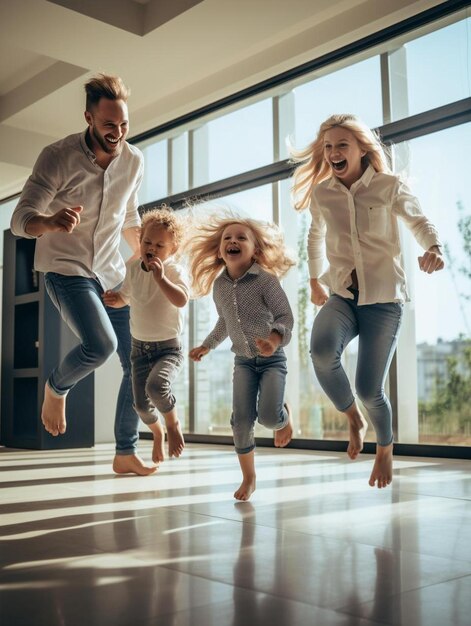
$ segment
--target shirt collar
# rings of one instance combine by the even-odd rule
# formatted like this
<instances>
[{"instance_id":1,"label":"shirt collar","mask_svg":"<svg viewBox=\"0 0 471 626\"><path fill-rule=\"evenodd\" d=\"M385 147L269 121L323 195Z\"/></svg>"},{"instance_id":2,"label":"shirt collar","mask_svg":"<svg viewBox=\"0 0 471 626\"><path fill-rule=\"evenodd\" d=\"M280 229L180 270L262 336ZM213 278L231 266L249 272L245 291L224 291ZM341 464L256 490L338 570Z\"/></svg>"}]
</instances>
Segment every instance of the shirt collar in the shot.
<instances>
[{"instance_id":1,"label":"shirt collar","mask_svg":"<svg viewBox=\"0 0 471 626\"><path fill-rule=\"evenodd\" d=\"M239 281L243 279L248 275L250 274L257 275L259 274L261 269L258 263L254 262L246 272L239 278L235 281ZM232 282L235 282L229 275L227 271L227 266L224 270L223 274L224 278Z\"/></svg>"},{"instance_id":2,"label":"shirt collar","mask_svg":"<svg viewBox=\"0 0 471 626\"><path fill-rule=\"evenodd\" d=\"M88 126L87 128L80 136L80 143L82 148L84 152L92 163L96 165L96 156L92 150L89 147L86 140L88 132Z\"/></svg>"},{"instance_id":3,"label":"shirt collar","mask_svg":"<svg viewBox=\"0 0 471 626\"><path fill-rule=\"evenodd\" d=\"M352 185L358 186L359 184L363 184L363 186L368 187L373 177L376 172L372 165L370 163L367 168L360 178ZM338 187L345 188L341 181L334 176L331 176L330 180L329 178L328 188L333 188Z\"/></svg>"}]
</instances>

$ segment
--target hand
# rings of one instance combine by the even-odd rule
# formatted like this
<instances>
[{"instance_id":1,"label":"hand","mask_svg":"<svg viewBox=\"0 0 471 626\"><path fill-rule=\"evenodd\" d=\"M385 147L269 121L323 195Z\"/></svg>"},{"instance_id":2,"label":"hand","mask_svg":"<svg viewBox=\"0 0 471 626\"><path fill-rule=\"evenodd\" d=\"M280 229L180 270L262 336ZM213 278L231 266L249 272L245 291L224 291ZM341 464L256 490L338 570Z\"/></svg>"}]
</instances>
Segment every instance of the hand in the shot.
<instances>
[{"instance_id":1,"label":"hand","mask_svg":"<svg viewBox=\"0 0 471 626\"><path fill-rule=\"evenodd\" d=\"M274 340L269 337L265 339L261 338L256 338L255 343L258 349L260 355L266 357L271 356L279 346L280 340L277 345Z\"/></svg>"},{"instance_id":2,"label":"hand","mask_svg":"<svg viewBox=\"0 0 471 626\"><path fill-rule=\"evenodd\" d=\"M209 348L208 348L204 346L199 346L194 348L190 351L189 356L193 361L197 362L201 361L201 358L206 355L209 351Z\"/></svg>"},{"instance_id":3,"label":"hand","mask_svg":"<svg viewBox=\"0 0 471 626\"><path fill-rule=\"evenodd\" d=\"M154 279L158 282L164 278L165 272L163 263L159 258L155 258L150 262L148 264L148 270L153 272Z\"/></svg>"},{"instance_id":4,"label":"hand","mask_svg":"<svg viewBox=\"0 0 471 626\"><path fill-rule=\"evenodd\" d=\"M436 271L442 270L444 267L444 262L439 246L433 246L425 252L423 256L418 257L418 261L420 270L430 274Z\"/></svg>"},{"instance_id":5,"label":"hand","mask_svg":"<svg viewBox=\"0 0 471 626\"><path fill-rule=\"evenodd\" d=\"M311 302L317 306L321 306L325 304L329 297L327 292L323 286L319 282L317 279L310 279L311 295Z\"/></svg>"},{"instance_id":6,"label":"hand","mask_svg":"<svg viewBox=\"0 0 471 626\"><path fill-rule=\"evenodd\" d=\"M118 303L120 301L120 297L118 292L107 290L102 295L102 299L105 305L111 307L115 307Z\"/></svg>"},{"instance_id":7,"label":"hand","mask_svg":"<svg viewBox=\"0 0 471 626\"><path fill-rule=\"evenodd\" d=\"M83 209L82 205L75 207L69 207L61 209L54 214L53 215L44 217L45 226L48 232L64 232L71 233L80 223L80 213Z\"/></svg>"}]
</instances>

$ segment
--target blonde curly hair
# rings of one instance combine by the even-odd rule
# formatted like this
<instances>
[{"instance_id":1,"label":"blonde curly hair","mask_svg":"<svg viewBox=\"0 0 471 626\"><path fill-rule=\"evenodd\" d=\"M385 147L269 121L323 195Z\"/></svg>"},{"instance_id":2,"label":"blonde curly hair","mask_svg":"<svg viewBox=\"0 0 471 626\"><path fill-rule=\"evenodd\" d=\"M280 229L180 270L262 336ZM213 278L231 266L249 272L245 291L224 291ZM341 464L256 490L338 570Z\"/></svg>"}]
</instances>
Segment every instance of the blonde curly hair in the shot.
<instances>
[{"instance_id":1,"label":"blonde curly hair","mask_svg":"<svg viewBox=\"0 0 471 626\"><path fill-rule=\"evenodd\" d=\"M342 127L352 132L360 147L366 154L362 159L365 169L370 163L377 172L390 172L385 152L385 148L378 135L356 116L351 114L334 114L321 124L316 139L304 149L300 150L291 149L291 162L298 164L293 176L293 184L292 191L294 199L294 207L298 210L303 210L309 206L312 189L315 185L332 176L331 168L324 158L324 138L327 131L335 127Z\"/></svg>"},{"instance_id":2,"label":"blonde curly hair","mask_svg":"<svg viewBox=\"0 0 471 626\"><path fill-rule=\"evenodd\" d=\"M211 216L209 223L196 224L193 236L187 241L185 250L189 257L190 273L192 280L193 297L198 297L206 295L210 292L214 282L225 266L224 260L218 256L224 230L229 226L237 224L249 228L254 236L257 253L256 261L261 267L279 278L285 275L292 266L297 265L293 254L287 248L280 228L275 224L230 214L226 214Z\"/></svg>"},{"instance_id":3,"label":"blonde curly hair","mask_svg":"<svg viewBox=\"0 0 471 626\"><path fill-rule=\"evenodd\" d=\"M186 227L185 220L179 216L173 209L167 205L161 205L160 207L156 207L143 213L141 219L141 223L140 240L142 240L146 226L156 227L161 226L173 236L176 251L181 247L186 235Z\"/></svg>"}]
</instances>

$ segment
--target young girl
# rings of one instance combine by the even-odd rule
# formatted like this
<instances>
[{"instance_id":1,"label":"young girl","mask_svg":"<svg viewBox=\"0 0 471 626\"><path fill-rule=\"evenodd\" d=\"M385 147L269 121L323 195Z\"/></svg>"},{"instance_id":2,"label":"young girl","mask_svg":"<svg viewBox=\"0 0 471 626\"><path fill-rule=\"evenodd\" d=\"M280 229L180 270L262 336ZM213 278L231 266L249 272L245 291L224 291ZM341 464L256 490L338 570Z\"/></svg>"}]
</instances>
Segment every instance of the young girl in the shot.
<instances>
[{"instance_id":1,"label":"young girl","mask_svg":"<svg viewBox=\"0 0 471 626\"><path fill-rule=\"evenodd\" d=\"M103 300L107 306L120 307L130 303L130 323L132 339L131 357L133 392L136 412L152 431L154 440L152 458L155 464L164 460L164 433L157 410L163 415L166 425L169 456L180 456L184 447L184 441L177 415L176 400L172 390L172 384L182 367L183 359L180 337L183 327L183 308L188 302L189 290L183 269L172 256L177 252L183 237L183 223L171 209L162 208L149 211L143 215L140 242L140 259L132 261L127 266L126 278L120 291L108 291L104 293Z\"/></svg>"},{"instance_id":2,"label":"young girl","mask_svg":"<svg viewBox=\"0 0 471 626\"><path fill-rule=\"evenodd\" d=\"M290 342L293 320L290 305L278 279L294 264L285 247L281 233L275 225L264 224L255 220L219 217L208 225L202 225L189 246L194 292L196 296L208 294L214 283L213 296L219 316L214 328L201 345L190 351L190 358L197 362L229 335L235 357L233 384L233 411L231 421L235 446L243 476L242 483L234 495L237 500L248 500L256 487L254 460L254 420L275 431L274 442L276 447L285 447L292 437L292 426L289 411L284 399L286 372L286 357L282 348Z\"/></svg>"},{"instance_id":3,"label":"young girl","mask_svg":"<svg viewBox=\"0 0 471 626\"><path fill-rule=\"evenodd\" d=\"M390 172L382 145L376 135L354 115L333 115L321 125L317 138L304 150L293 155L299 164L294 175L295 208L299 209L310 208L312 220L308 238L308 252L312 303L323 306L315 318L311 341L311 354L316 374L323 389L338 410L345 413L349 421L350 438L347 453L354 460L362 450L367 424L355 400L340 359L345 347L356 336L360 337L356 378L356 391L367 411L377 435L376 457L369 484L381 488L391 483L393 440L391 406L384 392L384 383L396 345L403 309L403 303L409 300L402 261L397 218L402 219L426 252L418 260L421 271L431 273L444 267L440 244L436 229L423 214L419 204L406 185ZM324 245L329 266L322 274ZM329 287L330 297L324 286Z\"/></svg>"}]
</instances>

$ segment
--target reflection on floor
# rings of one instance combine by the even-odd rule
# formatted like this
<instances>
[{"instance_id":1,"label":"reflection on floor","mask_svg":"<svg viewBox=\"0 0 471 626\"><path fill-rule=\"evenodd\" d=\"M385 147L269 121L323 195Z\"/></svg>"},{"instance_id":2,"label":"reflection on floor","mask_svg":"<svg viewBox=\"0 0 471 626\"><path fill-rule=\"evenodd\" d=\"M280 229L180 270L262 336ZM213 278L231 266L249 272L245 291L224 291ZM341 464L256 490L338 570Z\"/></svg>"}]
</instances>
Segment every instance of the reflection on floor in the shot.
<instances>
[{"instance_id":1,"label":"reflection on floor","mask_svg":"<svg viewBox=\"0 0 471 626\"><path fill-rule=\"evenodd\" d=\"M114 476L111 471L112 445L92 449L64 451L24 451L0 449L2 499L0 504L1 618L2 626L184 626L261 626L401 624L415 626L469 625L471 606L470 484L467 461L398 458L393 487L380 491L367 486L373 457L364 455L354 463L343 454L291 450L257 449L258 486L250 503L235 503L232 495L240 480L236 457L229 446L188 445L182 458L165 461L157 474L149 477ZM150 442L141 442L143 457L150 458Z\"/></svg>"}]
</instances>

